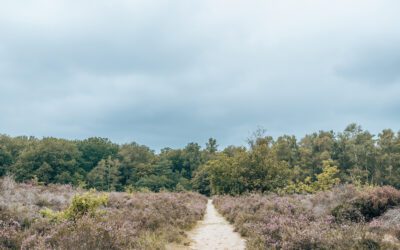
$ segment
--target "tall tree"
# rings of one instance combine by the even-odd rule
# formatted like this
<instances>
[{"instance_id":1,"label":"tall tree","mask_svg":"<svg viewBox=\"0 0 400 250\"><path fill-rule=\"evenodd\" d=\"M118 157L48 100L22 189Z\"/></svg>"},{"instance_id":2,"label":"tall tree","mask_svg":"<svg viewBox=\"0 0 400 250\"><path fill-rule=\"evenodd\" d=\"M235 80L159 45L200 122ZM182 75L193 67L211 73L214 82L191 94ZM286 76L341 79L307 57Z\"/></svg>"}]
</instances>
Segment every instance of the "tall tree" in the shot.
<instances>
[{"instance_id":1,"label":"tall tree","mask_svg":"<svg viewBox=\"0 0 400 250\"><path fill-rule=\"evenodd\" d=\"M305 176L314 176L317 174L322 172L323 161L333 159L333 154L335 150L335 134L331 131L319 131L318 133L314 133L306 136L300 140L299 147L299 165L303 172Z\"/></svg>"},{"instance_id":2,"label":"tall tree","mask_svg":"<svg viewBox=\"0 0 400 250\"><path fill-rule=\"evenodd\" d=\"M155 157L154 151L150 150L147 146L136 144L138 143L132 142L134 143L126 144L122 145L118 153L118 157L121 163L121 185L130 185L134 186L139 179L148 175L151 174L151 166L154 162L156 158Z\"/></svg>"},{"instance_id":3,"label":"tall tree","mask_svg":"<svg viewBox=\"0 0 400 250\"><path fill-rule=\"evenodd\" d=\"M109 139L105 138L96 137L92 137L81 141L77 142L78 148L82 155L79 160L79 162L82 167L86 172L90 172L98 163L101 159L106 159L110 156L113 158L115 158L119 148L117 144L112 143Z\"/></svg>"},{"instance_id":4,"label":"tall tree","mask_svg":"<svg viewBox=\"0 0 400 250\"><path fill-rule=\"evenodd\" d=\"M89 186L95 188L99 190L113 191L118 190L122 190L119 184L120 176L120 171L119 173L120 163L118 159L112 159L110 155L108 158L100 161L95 168L93 168L87 176Z\"/></svg>"},{"instance_id":5,"label":"tall tree","mask_svg":"<svg viewBox=\"0 0 400 250\"><path fill-rule=\"evenodd\" d=\"M217 152L218 151L218 147L217 140L213 138L209 138L207 143L206 144L206 151L211 154L213 154Z\"/></svg>"},{"instance_id":6,"label":"tall tree","mask_svg":"<svg viewBox=\"0 0 400 250\"><path fill-rule=\"evenodd\" d=\"M41 177L40 181L46 181L54 183L77 183L79 179L83 178L82 172L79 168L78 161L81 155L75 143L67 140L52 138L44 138L44 139L34 144L22 152L18 160L14 165L12 171L15 175L15 178L20 181L30 179L35 176L39 176ZM43 170L45 167L46 171Z\"/></svg>"},{"instance_id":7,"label":"tall tree","mask_svg":"<svg viewBox=\"0 0 400 250\"><path fill-rule=\"evenodd\" d=\"M346 127L343 133L339 133L338 138L338 152L337 157L341 173L341 179L350 182L356 180L365 183L375 183L374 179L376 162L376 152L375 141L372 134L367 131L362 130L361 126L353 123Z\"/></svg>"},{"instance_id":8,"label":"tall tree","mask_svg":"<svg viewBox=\"0 0 400 250\"><path fill-rule=\"evenodd\" d=\"M377 146L377 155L375 173L374 179L375 179L377 184L382 185L392 185L400 188L400 139L393 131L389 129L385 129L378 135Z\"/></svg>"}]
</instances>

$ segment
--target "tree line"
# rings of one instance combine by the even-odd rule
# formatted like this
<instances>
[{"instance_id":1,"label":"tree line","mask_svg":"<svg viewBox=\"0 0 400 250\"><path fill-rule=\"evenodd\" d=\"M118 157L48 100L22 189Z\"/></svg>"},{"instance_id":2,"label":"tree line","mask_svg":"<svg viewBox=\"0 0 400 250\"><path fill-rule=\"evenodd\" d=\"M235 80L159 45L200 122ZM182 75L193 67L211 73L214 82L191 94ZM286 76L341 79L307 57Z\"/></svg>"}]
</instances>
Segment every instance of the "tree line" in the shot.
<instances>
[{"instance_id":1,"label":"tree line","mask_svg":"<svg viewBox=\"0 0 400 250\"><path fill-rule=\"evenodd\" d=\"M390 129L385 129L376 136L356 124L350 124L343 132L321 131L306 135L299 140L293 135L283 135L275 139L259 129L248 141L248 146L229 146L219 151L216 139L210 138L203 149L198 143L190 143L180 149L164 148L158 153L146 146L134 143L119 145L105 138L94 137L83 140L69 140L54 138L45 138L41 139L26 136L12 137L0 134L0 176L11 175L18 181L35 181L45 184L56 183L78 185L99 190L116 191L148 189L152 191L169 190L173 191L192 190L208 195L213 194L238 194L255 191L264 192L282 190L307 191L309 187L323 188L326 183L349 183L383 185L390 185L400 188L400 132L396 133Z\"/></svg>"}]
</instances>

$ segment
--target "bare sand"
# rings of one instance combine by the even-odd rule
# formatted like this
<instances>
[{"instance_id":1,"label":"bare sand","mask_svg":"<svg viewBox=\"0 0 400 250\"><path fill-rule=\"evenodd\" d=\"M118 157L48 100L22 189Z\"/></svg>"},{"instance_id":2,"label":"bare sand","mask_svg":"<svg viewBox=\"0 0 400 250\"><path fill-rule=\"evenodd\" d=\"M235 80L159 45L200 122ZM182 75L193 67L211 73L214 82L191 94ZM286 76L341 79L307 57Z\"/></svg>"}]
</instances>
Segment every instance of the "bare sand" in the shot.
<instances>
[{"instance_id":1,"label":"bare sand","mask_svg":"<svg viewBox=\"0 0 400 250\"><path fill-rule=\"evenodd\" d=\"M213 204L212 205L212 200L208 200L206 212L204 219L198 223L194 229L188 233L188 237L190 240L189 246L186 247L186 249L197 250L245 250L245 240L238 234L240 233L234 232L234 227L227 222L216 210Z\"/></svg>"}]
</instances>

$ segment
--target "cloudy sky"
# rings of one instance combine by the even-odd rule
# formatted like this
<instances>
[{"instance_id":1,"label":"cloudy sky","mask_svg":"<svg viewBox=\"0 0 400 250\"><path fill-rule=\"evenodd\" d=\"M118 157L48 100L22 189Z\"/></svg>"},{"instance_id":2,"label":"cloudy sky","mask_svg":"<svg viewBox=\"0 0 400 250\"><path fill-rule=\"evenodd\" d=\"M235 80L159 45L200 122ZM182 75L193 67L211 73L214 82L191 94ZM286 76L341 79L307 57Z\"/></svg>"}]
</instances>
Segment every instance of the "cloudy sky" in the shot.
<instances>
[{"instance_id":1,"label":"cloudy sky","mask_svg":"<svg viewBox=\"0 0 400 250\"><path fill-rule=\"evenodd\" d=\"M348 123L356 122L375 134L385 127L400 130L400 2L396 0L256 0L249 1L219 0L188 1L184 0L116 0L110 1L96 0L16 0L2 2L0 10L0 133L16 135L52 136L75 139L93 136L107 137L119 143L134 141L159 149L166 146L180 147L191 141L203 143L210 137L216 137L222 147L229 144L242 145L251 132L261 126L271 135L293 134L299 137L318 130L343 130Z\"/></svg>"}]
</instances>

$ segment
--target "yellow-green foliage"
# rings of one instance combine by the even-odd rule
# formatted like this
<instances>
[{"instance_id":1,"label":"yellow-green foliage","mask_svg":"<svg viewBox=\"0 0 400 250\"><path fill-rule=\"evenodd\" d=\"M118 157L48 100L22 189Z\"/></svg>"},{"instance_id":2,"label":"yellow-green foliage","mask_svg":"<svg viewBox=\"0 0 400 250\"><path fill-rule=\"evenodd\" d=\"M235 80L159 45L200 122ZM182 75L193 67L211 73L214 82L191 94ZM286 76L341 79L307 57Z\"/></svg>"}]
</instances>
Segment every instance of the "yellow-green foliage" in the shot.
<instances>
[{"instance_id":1,"label":"yellow-green foliage","mask_svg":"<svg viewBox=\"0 0 400 250\"><path fill-rule=\"evenodd\" d=\"M335 177L339 172L338 167L333 165L333 161L331 160L325 160L327 161L323 161L323 172L317 175L317 181L315 182L314 183L316 191L325 191L330 189L334 186L340 183L340 179Z\"/></svg>"},{"instance_id":2,"label":"yellow-green foliage","mask_svg":"<svg viewBox=\"0 0 400 250\"><path fill-rule=\"evenodd\" d=\"M318 191L325 191L330 189L336 185L339 184L340 180L339 178L335 177L339 172L338 167L333 165L333 160L324 160L323 163L323 172L317 175L316 176L316 181L312 182L311 177L307 177L303 182L291 183L283 189L283 193L314 193Z\"/></svg>"},{"instance_id":3,"label":"yellow-green foliage","mask_svg":"<svg viewBox=\"0 0 400 250\"><path fill-rule=\"evenodd\" d=\"M131 184L126 186L125 186L124 190L125 192L130 194L134 193L135 189Z\"/></svg>"},{"instance_id":4,"label":"yellow-green foliage","mask_svg":"<svg viewBox=\"0 0 400 250\"><path fill-rule=\"evenodd\" d=\"M74 221L80 218L85 215L88 215L92 217L97 214L97 209L101 206L107 204L109 198L107 194L96 195L92 189L91 191L81 194L77 194L74 196L70 205L66 210L57 212L47 208L40 211L43 216L52 220L53 221L71 220Z\"/></svg>"}]
</instances>

